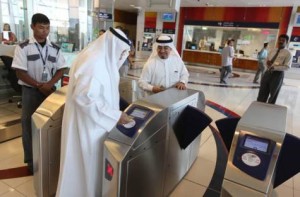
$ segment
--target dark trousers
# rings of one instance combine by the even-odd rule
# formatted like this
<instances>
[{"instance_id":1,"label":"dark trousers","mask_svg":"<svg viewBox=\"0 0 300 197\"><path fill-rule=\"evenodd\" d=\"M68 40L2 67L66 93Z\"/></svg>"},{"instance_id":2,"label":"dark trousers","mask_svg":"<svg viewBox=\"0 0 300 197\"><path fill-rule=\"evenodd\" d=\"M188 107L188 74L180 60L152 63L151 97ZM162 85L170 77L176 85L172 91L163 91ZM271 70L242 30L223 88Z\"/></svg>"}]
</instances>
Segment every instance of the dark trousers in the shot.
<instances>
[{"instance_id":1,"label":"dark trousers","mask_svg":"<svg viewBox=\"0 0 300 197\"><path fill-rule=\"evenodd\" d=\"M32 166L33 159L32 152L32 134L31 117L36 110L45 99L47 97L45 96L35 88L25 87L27 86L22 86L22 119L21 117L22 125L22 139L24 154L24 162Z\"/></svg>"},{"instance_id":2,"label":"dark trousers","mask_svg":"<svg viewBox=\"0 0 300 197\"><path fill-rule=\"evenodd\" d=\"M284 75L284 71L266 71L262 77L259 91L257 101L262 102L267 102L273 104L275 104L276 101L282 85L283 83Z\"/></svg>"},{"instance_id":3,"label":"dark trousers","mask_svg":"<svg viewBox=\"0 0 300 197\"><path fill-rule=\"evenodd\" d=\"M232 72L230 64L229 66L224 66L221 68L220 83L225 82L227 81L228 77L228 75Z\"/></svg>"}]
</instances>

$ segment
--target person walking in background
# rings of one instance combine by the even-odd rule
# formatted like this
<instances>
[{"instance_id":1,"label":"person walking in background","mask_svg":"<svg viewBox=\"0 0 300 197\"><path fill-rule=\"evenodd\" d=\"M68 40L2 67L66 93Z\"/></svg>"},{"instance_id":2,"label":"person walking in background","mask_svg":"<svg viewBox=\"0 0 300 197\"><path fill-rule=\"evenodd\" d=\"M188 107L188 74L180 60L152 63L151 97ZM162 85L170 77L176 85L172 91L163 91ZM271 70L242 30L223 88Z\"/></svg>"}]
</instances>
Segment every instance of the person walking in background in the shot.
<instances>
[{"instance_id":1,"label":"person walking in background","mask_svg":"<svg viewBox=\"0 0 300 197\"><path fill-rule=\"evenodd\" d=\"M17 39L15 35L11 30L10 25L8 23L4 23L3 28L3 32L1 32L0 37L0 45L1 43L6 44L13 44L18 41L17 40Z\"/></svg>"},{"instance_id":2,"label":"person walking in background","mask_svg":"<svg viewBox=\"0 0 300 197\"><path fill-rule=\"evenodd\" d=\"M234 55L234 51L233 44L234 46L234 41L233 39L229 39L227 42L227 46L223 48L221 55L222 59L222 65L220 77L220 83L227 84L228 75L231 74L232 70Z\"/></svg>"},{"instance_id":3,"label":"person walking in background","mask_svg":"<svg viewBox=\"0 0 300 197\"><path fill-rule=\"evenodd\" d=\"M16 74L19 79L19 84L22 85L22 138L24 153L24 161L28 166L30 172L33 172L32 141L32 136L31 117L36 110L45 99L49 95L55 90L54 86L57 81L60 80L63 75L64 68L67 67L59 47L47 39L50 29L50 21L46 15L38 13L32 16L31 28L33 31L33 37L16 46L12 67L16 70Z\"/></svg>"},{"instance_id":4,"label":"person walking in background","mask_svg":"<svg viewBox=\"0 0 300 197\"><path fill-rule=\"evenodd\" d=\"M266 60L268 53L267 49L268 45L268 43L264 43L264 45L260 52L259 51L257 56L258 60L258 66L257 71L254 78L253 83L258 83L259 76L262 80L262 77L266 69Z\"/></svg>"},{"instance_id":5,"label":"person walking in background","mask_svg":"<svg viewBox=\"0 0 300 197\"><path fill-rule=\"evenodd\" d=\"M154 42L152 53L145 64L143 68L142 73L138 82L140 88L148 92L153 93L157 93L165 90L166 88L175 87L180 90L186 89L186 85L188 81L189 74L187 69L177 51L173 43L173 40L170 36L162 35L157 38L155 44Z\"/></svg>"},{"instance_id":6,"label":"person walking in background","mask_svg":"<svg viewBox=\"0 0 300 197\"><path fill-rule=\"evenodd\" d=\"M283 34L279 36L278 41L278 48L271 51L270 52L267 58L267 70L264 74L261 80L261 83L257 99L257 101L262 102L267 102L273 104L275 104L282 85L283 83L284 75L284 71L288 70L291 66L292 62L292 56L291 52L287 49L286 48L287 45L290 37L285 34Z\"/></svg>"}]
</instances>

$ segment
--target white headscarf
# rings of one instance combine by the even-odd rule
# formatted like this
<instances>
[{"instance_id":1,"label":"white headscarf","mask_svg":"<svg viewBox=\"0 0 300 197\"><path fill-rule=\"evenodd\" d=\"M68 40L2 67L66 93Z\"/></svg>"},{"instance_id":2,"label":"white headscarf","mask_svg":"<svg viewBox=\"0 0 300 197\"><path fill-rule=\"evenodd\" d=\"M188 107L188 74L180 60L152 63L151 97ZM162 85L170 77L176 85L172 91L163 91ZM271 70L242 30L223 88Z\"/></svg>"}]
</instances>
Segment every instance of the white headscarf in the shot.
<instances>
[{"instance_id":1,"label":"white headscarf","mask_svg":"<svg viewBox=\"0 0 300 197\"><path fill-rule=\"evenodd\" d=\"M131 43L127 38L126 36L121 30L117 29L110 28L110 29L97 39L91 43L90 42L89 46L82 50L78 56L82 55L83 56L87 55L90 58L95 58L98 60L96 61L101 61L105 60L105 62L100 62L110 66L113 65L117 65L117 69L118 69L122 66L121 61L122 63L127 59L126 52L123 56L122 54L122 59L119 59L124 50L125 50L129 53ZM81 60L78 57L77 60ZM85 61L87 60L84 57Z\"/></svg>"},{"instance_id":2,"label":"white headscarf","mask_svg":"<svg viewBox=\"0 0 300 197\"><path fill-rule=\"evenodd\" d=\"M90 76L94 75L99 77L103 75L109 77L105 80L109 80L113 90L118 90L119 79L120 79L119 73L119 69L123 63L126 59L130 49L130 42L122 31L117 29L110 28L102 35L97 39L91 43L84 49L78 54L71 67L70 74L70 83L73 81L72 76L76 78L83 73L87 74L88 72ZM112 103L116 103L118 101L111 101ZM121 56L122 52L124 54ZM114 98L117 100L118 98ZM110 95L115 96L116 95Z\"/></svg>"},{"instance_id":3,"label":"white headscarf","mask_svg":"<svg viewBox=\"0 0 300 197\"><path fill-rule=\"evenodd\" d=\"M148 61L154 58L158 57L157 48L159 46L167 46L171 48L172 49L170 53L168 58L172 58L170 57L175 56L179 57L180 61L182 61L181 63L184 64L177 50L173 43L173 39L170 36L166 35L161 35L155 40L157 41L153 44L152 51L152 52L148 60Z\"/></svg>"}]
</instances>

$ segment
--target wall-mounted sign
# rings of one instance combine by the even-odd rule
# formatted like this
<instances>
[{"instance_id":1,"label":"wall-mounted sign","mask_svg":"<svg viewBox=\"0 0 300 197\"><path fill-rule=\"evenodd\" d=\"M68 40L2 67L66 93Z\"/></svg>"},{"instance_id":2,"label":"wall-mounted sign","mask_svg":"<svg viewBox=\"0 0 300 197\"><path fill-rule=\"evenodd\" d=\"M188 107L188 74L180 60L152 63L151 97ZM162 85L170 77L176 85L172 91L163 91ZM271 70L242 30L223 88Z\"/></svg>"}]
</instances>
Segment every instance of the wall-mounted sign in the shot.
<instances>
[{"instance_id":1,"label":"wall-mounted sign","mask_svg":"<svg viewBox=\"0 0 300 197\"><path fill-rule=\"evenodd\" d=\"M200 21L188 20L183 23L186 25L191 25L206 26L225 27L246 27L259 28L263 28L278 29L279 27L279 23L275 23L261 22L263 23L257 22L236 22L218 21Z\"/></svg>"},{"instance_id":2,"label":"wall-mounted sign","mask_svg":"<svg viewBox=\"0 0 300 197\"><path fill-rule=\"evenodd\" d=\"M290 42L300 42L300 36L291 36Z\"/></svg>"},{"instance_id":3,"label":"wall-mounted sign","mask_svg":"<svg viewBox=\"0 0 300 197\"><path fill-rule=\"evenodd\" d=\"M175 34L175 29L163 29L163 33L166 34Z\"/></svg>"},{"instance_id":4,"label":"wall-mounted sign","mask_svg":"<svg viewBox=\"0 0 300 197\"><path fill-rule=\"evenodd\" d=\"M156 33L156 29L154 28L144 28L144 32L151 33Z\"/></svg>"},{"instance_id":5,"label":"wall-mounted sign","mask_svg":"<svg viewBox=\"0 0 300 197\"><path fill-rule=\"evenodd\" d=\"M112 20L112 14L110 13L99 12L98 16L100 19L111 20Z\"/></svg>"}]
</instances>

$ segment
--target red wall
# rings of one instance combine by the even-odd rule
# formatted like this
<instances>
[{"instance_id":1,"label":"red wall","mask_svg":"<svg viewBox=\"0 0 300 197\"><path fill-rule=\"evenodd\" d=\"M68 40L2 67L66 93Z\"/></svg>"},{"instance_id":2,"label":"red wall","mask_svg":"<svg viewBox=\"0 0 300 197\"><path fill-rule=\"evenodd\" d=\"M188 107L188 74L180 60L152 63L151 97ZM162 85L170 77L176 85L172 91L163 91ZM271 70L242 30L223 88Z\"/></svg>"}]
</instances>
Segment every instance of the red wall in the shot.
<instances>
[{"instance_id":1,"label":"red wall","mask_svg":"<svg viewBox=\"0 0 300 197\"><path fill-rule=\"evenodd\" d=\"M238 22L266 22L279 23L279 33L281 34L287 32L288 25L289 23L292 10L292 7L197 7L199 8L191 7L182 7L180 10L179 26L178 31L177 50L181 52L183 36L184 21L188 20L209 21L215 21Z\"/></svg>"}]
</instances>

